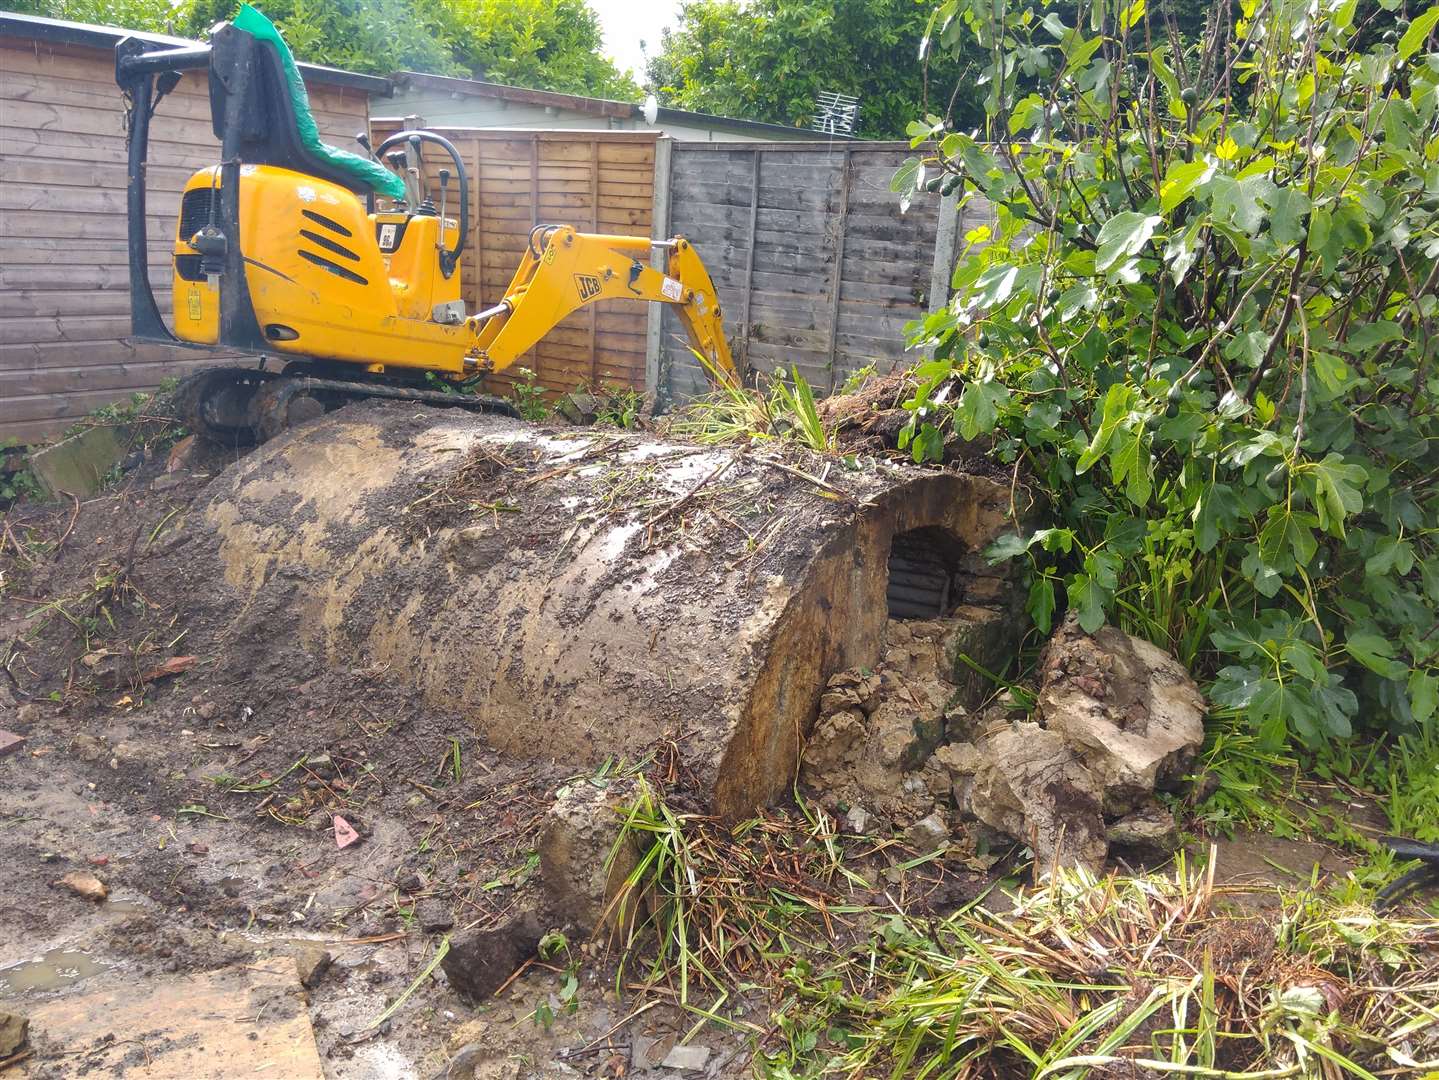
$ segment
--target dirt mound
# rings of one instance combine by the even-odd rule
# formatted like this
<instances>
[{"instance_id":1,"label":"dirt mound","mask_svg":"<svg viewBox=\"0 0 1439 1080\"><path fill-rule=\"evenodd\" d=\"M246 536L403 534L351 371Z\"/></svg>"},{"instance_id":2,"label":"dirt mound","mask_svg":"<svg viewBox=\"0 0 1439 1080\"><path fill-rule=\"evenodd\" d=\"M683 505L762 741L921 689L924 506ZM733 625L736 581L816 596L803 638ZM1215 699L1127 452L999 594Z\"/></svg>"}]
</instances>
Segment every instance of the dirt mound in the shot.
<instances>
[{"instance_id":1,"label":"dirt mound","mask_svg":"<svg viewBox=\"0 0 1439 1080\"><path fill-rule=\"evenodd\" d=\"M615 754L636 759L665 738L679 738L685 759L722 813L739 815L784 794L792 781L799 745L829 673L874 661L886 615L890 545L899 533L929 529L950 537L955 557L981 548L1001 528L1006 489L963 475L880 465L837 469L833 458L678 444L635 433L541 429L503 418L372 405L350 408L267 444L224 475L160 573L191 580L192 600L224 627L217 663L262 679L290 664L273 646L278 634L328 668L385 665L409 679L432 707L453 707L498 750L586 767Z\"/></svg>"}]
</instances>

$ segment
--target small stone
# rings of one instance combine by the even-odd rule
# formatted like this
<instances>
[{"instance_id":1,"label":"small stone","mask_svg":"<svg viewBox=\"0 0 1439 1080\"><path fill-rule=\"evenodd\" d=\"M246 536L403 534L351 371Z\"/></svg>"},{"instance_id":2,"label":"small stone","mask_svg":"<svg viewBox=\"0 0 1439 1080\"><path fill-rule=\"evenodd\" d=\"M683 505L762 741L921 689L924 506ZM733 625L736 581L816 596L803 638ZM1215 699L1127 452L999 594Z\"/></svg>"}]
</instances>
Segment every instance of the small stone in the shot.
<instances>
[{"instance_id":1,"label":"small stone","mask_svg":"<svg viewBox=\"0 0 1439 1080\"><path fill-rule=\"evenodd\" d=\"M699 1071L704 1069L712 1053L708 1047L689 1045L677 1045L671 1049L661 1063L661 1067L687 1071Z\"/></svg>"},{"instance_id":2,"label":"small stone","mask_svg":"<svg viewBox=\"0 0 1439 1080\"><path fill-rule=\"evenodd\" d=\"M554 406L555 412L573 424L580 425L591 425L597 418L602 403L595 396L581 391L575 391L559 399Z\"/></svg>"},{"instance_id":3,"label":"small stone","mask_svg":"<svg viewBox=\"0 0 1439 1080\"><path fill-rule=\"evenodd\" d=\"M0 759L19 751L25 743L25 737L6 730L0 729Z\"/></svg>"},{"instance_id":4,"label":"small stone","mask_svg":"<svg viewBox=\"0 0 1439 1080\"><path fill-rule=\"evenodd\" d=\"M935 811L911 825L905 832L906 840L921 853L929 853L947 845L950 835L948 823L941 812Z\"/></svg>"},{"instance_id":5,"label":"small stone","mask_svg":"<svg viewBox=\"0 0 1439 1080\"><path fill-rule=\"evenodd\" d=\"M429 899L418 902L415 909L415 918L422 931L426 933L437 933L452 929L455 920L448 907L438 900Z\"/></svg>"},{"instance_id":6,"label":"small stone","mask_svg":"<svg viewBox=\"0 0 1439 1080\"><path fill-rule=\"evenodd\" d=\"M1171 813L1157 802L1142 807L1138 810L1111 823L1107 829L1107 839L1112 846L1127 850L1135 856L1143 858L1166 858L1179 846L1180 839L1178 827Z\"/></svg>"},{"instance_id":7,"label":"small stone","mask_svg":"<svg viewBox=\"0 0 1439 1080\"><path fill-rule=\"evenodd\" d=\"M183 472L176 472L163 474L152 480L151 489L158 492L175 488L184 482L187 478L187 474Z\"/></svg>"},{"instance_id":8,"label":"small stone","mask_svg":"<svg viewBox=\"0 0 1439 1080\"><path fill-rule=\"evenodd\" d=\"M9 1012L0 1012L0 1060L9 1057L23 1050L28 1040L29 1019L18 1014Z\"/></svg>"},{"instance_id":9,"label":"small stone","mask_svg":"<svg viewBox=\"0 0 1439 1080\"><path fill-rule=\"evenodd\" d=\"M213 702L205 702L197 707L197 714L201 719L208 720L213 720L218 713L219 709L217 704Z\"/></svg>"},{"instance_id":10,"label":"small stone","mask_svg":"<svg viewBox=\"0 0 1439 1080\"><path fill-rule=\"evenodd\" d=\"M57 883L84 898L97 902L105 900L109 895L109 888L94 875L76 871L63 876Z\"/></svg>"},{"instance_id":11,"label":"small stone","mask_svg":"<svg viewBox=\"0 0 1439 1080\"><path fill-rule=\"evenodd\" d=\"M22 725L28 726L44 721L48 711L40 704L34 702L30 702L20 706L16 713L16 719Z\"/></svg>"},{"instance_id":12,"label":"small stone","mask_svg":"<svg viewBox=\"0 0 1439 1080\"><path fill-rule=\"evenodd\" d=\"M845 825L853 834L863 835L870 819L870 814L862 807L853 805L845 815Z\"/></svg>"},{"instance_id":13,"label":"small stone","mask_svg":"<svg viewBox=\"0 0 1439 1080\"><path fill-rule=\"evenodd\" d=\"M295 958L301 984L307 988L311 988L319 982L332 965L333 958L330 952L318 946L304 946Z\"/></svg>"},{"instance_id":14,"label":"small stone","mask_svg":"<svg viewBox=\"0 0 1439 1080\"><path fill-rule=\"evenodd\" d=\"M109 746L105 745L104 739L100 739L82 732L71 740L71 753L83 761L98 761L109 753Z\"/></svg>"}]
</instances>

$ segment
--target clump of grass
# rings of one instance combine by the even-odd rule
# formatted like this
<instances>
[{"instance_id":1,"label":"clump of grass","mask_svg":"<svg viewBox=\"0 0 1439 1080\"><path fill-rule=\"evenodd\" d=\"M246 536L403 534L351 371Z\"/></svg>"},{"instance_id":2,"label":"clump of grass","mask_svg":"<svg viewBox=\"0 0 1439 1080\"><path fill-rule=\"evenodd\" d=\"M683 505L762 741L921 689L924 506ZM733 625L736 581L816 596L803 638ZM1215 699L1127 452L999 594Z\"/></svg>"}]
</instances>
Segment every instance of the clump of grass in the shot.
<instances>
[{"instance_id":1,"label":"clump of grass","mask_svg":"<svg viewBox=\"0 0 1439 1080\"><path fill-rule=\"evenodd\" d=\"M1213 875L1193 874L1181 863L1172 878L1099 878L1080 870L1058 872L1046 885L1019 897L1013 910L1002 914L975 906L927 929L907 924L878 943L870 956L836 973L850 990L838 997L812 977L794 981L799 1007L827 1003L844 1038L825 1055L825 1071L847 1076L965 1077L982 1075L1083 1076L1315 1077L1370 1076L1387 1069L1439 1068L1439 960L1433 951L1439 924L1386 919L1365 908L1340 908L1311 896L1287 899L1279 923L1215 912Z\"/></svg>"},{"instance_id":2,"label":"clump of grass","mask_svg":"<svg viewBox=\"0 0 1439 1080\"><path fill-rule=\"evenodd\" d=\"M1415 1075L1439 1066L1439 921L1377 916L1369 905L1307 891L1280 894L1278 915L1235 914L1223 901L1248 890L1214 885L1214 864L1197 873L1181 858L1169 876L1099 877L1081 870L1057 869L1043 885L1011 897L1012 907L970 905L940 920L912 916L898 903L873 907L874 889L844 864L845 852L827 817L804 809L805 822L764 817L730 829L709 818L677 812L644 786L626 813L616 855L629 845L638 858L614 904L630 915L616 945L651 957L641 991L662 989L696 1012L722 1020L721 1005L739 989L759 990L772 999L768 1023L754 1026L757 1074L779 1080L824 1076L900 1078L1173 1076L1262 1080ZM702 989L715 1004L699 1005Z\"/></svg>"},{"instance_id":3,"label":"clump of grass","mask_svg":"<svg viewBox=\"0 0 1439 1080\"><path fill-rule=\"evenodd\" d=\"M821 416L812 389L796 367L792 367L789 382L780 371L768 378L765 388L747 388L729 374L711 365L707 359L696 353L715 385L715 390L690 404L670 425L670 432L708 443L745 442L755 440L783 439L795 441L817 452L829 452L835 448L835 427Z\"/></svg>"},{"instance_id":4,"label":"clump of grass","mask_svg":"<svg viewBox=\"0 0 1439 1080\"><path fill-rule=\"evenodd\" d=\"M634 866L611 903L614 924L628 929L616 944L623 956L650 954L645 983L669 986L682 1004L690 1004L702 987L725 996L736 983L762 981L775 976L794 958L832 953L825 940L852 916L868 911L866 904L845 900L844 885L867 889L869 884L844 866L838 837L828 816L809 812L801 801L802 819L775 814L753 819L731 828L708 816L677 812L642 781L639 797L628 808L606 872L625 850L639 853Z\"/></svg>"}]
</instances>

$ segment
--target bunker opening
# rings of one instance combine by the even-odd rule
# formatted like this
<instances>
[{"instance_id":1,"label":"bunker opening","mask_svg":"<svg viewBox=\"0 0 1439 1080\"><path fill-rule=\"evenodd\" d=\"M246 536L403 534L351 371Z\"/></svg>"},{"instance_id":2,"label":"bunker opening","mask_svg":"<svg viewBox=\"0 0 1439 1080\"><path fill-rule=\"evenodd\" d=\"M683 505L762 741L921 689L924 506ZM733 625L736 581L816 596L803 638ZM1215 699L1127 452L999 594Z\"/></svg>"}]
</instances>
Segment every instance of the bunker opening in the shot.
<instances>
[{"instance_id":1,"label":"bunker opening","mask_svg":"<svg viewBox=\"0 0 1439 1080\"><path fill-rule=\"evenodd\" d=\"M964 545L956 536L939 526L925 526L897 534L892 542L887 563L888 580L886 594L889 617L895 619L932 619L946 617L963 600L962 563L965 553Z\"/></svg>"}]
</instances>

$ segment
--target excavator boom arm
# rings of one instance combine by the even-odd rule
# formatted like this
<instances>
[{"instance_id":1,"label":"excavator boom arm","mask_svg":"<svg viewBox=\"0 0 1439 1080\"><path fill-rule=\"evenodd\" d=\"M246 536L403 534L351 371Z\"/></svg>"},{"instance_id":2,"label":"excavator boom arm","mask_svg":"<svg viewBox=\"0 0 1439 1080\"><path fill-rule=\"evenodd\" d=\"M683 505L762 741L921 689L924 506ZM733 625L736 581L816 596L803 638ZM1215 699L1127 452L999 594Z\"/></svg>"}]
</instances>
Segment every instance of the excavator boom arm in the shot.
<instances>
[{"instance_id":1,"label":"excavator boom arm","mask_svg":"<svg viewBox=\"0 0 1439 1080\"><path fill-rule=\"evenodd\" d=\"M532 232L531 243L500 304L470 319L477 340L465 367L497 372L511 365L573 311L603 300L625 299L668 304L676 308L694 349L703 356L718 377L739 380L723 330L721 310L712 280L693 246L681 236L658 245L668 250L666 271L656 270L647 261L655 243L641 237L581 234L569 226L545 226Z\"/></svg>"}]
</instances>

